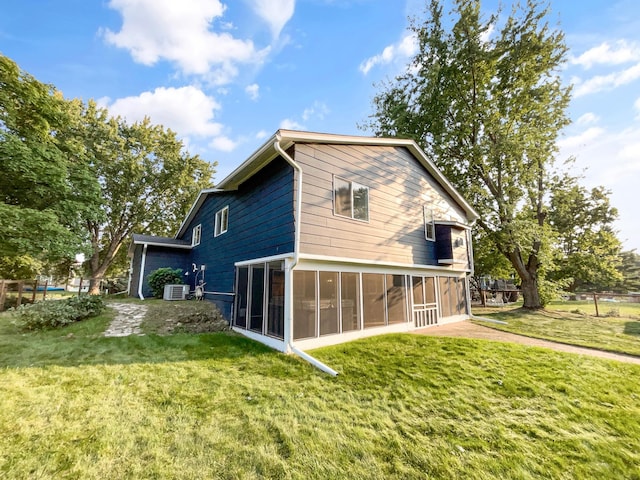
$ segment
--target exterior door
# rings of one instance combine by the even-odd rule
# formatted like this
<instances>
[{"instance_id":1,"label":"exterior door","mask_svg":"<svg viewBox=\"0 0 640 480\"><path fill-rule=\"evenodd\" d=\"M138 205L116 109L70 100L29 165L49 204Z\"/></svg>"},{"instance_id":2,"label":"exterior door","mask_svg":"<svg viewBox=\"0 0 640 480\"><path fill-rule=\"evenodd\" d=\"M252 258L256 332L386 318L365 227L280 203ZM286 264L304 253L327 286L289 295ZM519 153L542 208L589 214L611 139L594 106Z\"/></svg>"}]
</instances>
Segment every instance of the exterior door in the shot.
<instances>
[{"instance_id":1,"label":"exterior door","mask_svg":"<svg viewBox=\"0 0 640 480\"><path fill-rule=\"evenodd\" d=\"M412 310L414 325L417 328L421 328L438 323L438 312L435 287L435 280L433 277L413 276L411 278L412 282L411 286Z\"/></svg>"}]
</instances>

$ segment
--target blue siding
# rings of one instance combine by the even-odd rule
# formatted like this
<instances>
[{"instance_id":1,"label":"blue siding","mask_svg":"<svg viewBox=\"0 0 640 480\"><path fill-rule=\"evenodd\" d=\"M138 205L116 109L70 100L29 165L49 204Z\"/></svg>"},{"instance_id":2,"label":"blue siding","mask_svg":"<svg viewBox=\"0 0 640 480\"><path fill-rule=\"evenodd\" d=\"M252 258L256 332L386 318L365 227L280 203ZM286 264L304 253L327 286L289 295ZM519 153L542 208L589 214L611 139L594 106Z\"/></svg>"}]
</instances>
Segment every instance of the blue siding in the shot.
<instances>
[{"instance_id":1,"label":"blue siding","mask_svg":"<svg viewBox=\"0 0 640 480\"><path fill-rule=\"evenodd\" d=\"M185 273L190 266L189 257L189 250L166 248L167 247L148 246L146 256L144 273L143 294L145 298L153 296L151 289L148 284L148 275L159 268L169 267L174 269L179 268ZM137 282L135 287L137 295ZM138 265L138 272L140 267Z\"/></svg>"},{"instance_id":2,"label":"blue siding","mask_svg":"<svg viewBox=\"0 0 640 480\"><path fill-rule=\"evenodd\" d=\"M190 241L193 227L202 224L201 243L191 250L191 257L188 264L206 265L205 273L206 291L229 293L234 292L235 262L294 252L294 192L293 169L282 158L276 158L239 187L237 191L210 194L192 220L181 239ZM228 232L214 238L215 219L216 213L227 205L229 207ZM213 301L219 306L226 317L230 318L233 296L207 294L207 298ZM193 276L190 276L191 285L193 289Z\"/></svg>"}]
</instances>

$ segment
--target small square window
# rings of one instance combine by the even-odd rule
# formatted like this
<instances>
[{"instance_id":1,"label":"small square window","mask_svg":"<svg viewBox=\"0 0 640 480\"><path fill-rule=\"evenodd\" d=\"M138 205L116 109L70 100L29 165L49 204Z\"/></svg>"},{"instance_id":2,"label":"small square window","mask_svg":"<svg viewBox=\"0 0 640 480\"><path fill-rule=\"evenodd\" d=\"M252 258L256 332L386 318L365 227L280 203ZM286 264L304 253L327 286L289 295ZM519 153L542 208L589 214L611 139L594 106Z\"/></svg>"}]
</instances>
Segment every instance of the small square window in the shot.
<instances>
[{"instance_id":1,"label":"small square window","mask_svg":"<svg viewBox=\"0 0 640 480\"><path fill-rule=\"evenodd\" d=\"M435 225L433 213L433 210L428 208L425 205L423 208L425 231L425 239L431 241L435 241Z\"/></svg>"},{"instance_id":2,"label":"small square window","mask_svg":"<svg viewBox=\"0 0 640 480\"><path fill-rule=\"evenodd\" d=\"M220 210L216 214L215 221L214 236L216 237L228 231L228 215L229 207L227 206Z\"/></svg>"},{"instance_id":3,"label":"small square window","mask_svg":"<svg viewBox=\"0 0 640 480\"><path fill-rule=\"evenodd\" d=\"M195 226L192 231L192 246L196 246L200 244L201 240L201 224Z\"/></svg>"},{"instance_id":4,"label":"small square window","mask_svg":"<svg viewBox=\"0 0 640 480\"><path fill-rule=\"evenodd\" d=\"M358 220L369 221L369 188L365 186L352 182L344 180L338 177L334 177L334 214L340 216L346 217Z\"/></svg>"}]
</instances>

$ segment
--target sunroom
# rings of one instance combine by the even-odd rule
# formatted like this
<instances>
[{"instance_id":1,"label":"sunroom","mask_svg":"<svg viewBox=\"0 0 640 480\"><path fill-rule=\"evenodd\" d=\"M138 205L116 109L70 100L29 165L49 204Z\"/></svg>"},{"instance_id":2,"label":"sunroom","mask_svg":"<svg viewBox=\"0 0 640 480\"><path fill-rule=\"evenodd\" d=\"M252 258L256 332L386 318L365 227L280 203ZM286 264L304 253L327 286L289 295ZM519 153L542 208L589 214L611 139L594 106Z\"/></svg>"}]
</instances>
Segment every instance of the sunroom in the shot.
<instances>
[{"instance_id":1,"label":"sunroom","mask_svg":"<svg viewBox=\"0 0 640 480\"><path fill-rule=\"evenodd\" d=\"M232 322L233 329L282 351L289 351L294 347L303 350L388 332L401 332L467 318L468 314L465 271L456 273L446 269L410 269L325 262L301 261L291 271L291 258L274 258L261 261L243 262L236 265L236 300Z\"/></svg>"}]
</instances>

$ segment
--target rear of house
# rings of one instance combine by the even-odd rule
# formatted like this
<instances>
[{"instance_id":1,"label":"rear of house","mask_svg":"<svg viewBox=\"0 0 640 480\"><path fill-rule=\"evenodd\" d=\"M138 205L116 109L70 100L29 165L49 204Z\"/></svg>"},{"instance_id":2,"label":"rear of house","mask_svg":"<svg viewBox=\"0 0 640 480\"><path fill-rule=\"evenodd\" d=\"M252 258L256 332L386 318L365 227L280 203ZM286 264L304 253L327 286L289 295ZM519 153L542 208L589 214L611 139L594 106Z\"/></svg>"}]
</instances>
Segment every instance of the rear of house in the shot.
<instances>
[{"instance_id":1,"label":"rear of house","mask_svg":"<svg viewBox=\"0 0 640 480\"><path fill-rule=\"evenodd\" d=\"M183 262L186 280L192 287L203 280L207 299L218 305L236 330L282 351L310 348L386 332L402 331L464 319L469 315L468 275L472 272L471 226L478 216L411 140L344 136L280 130L214 189L202 191L172 243L166 239L153 246L149 238L134 237L130 293L146 297L145 277L151 272L149 266L173 266Z\"/></svg>"}]
</instances>

